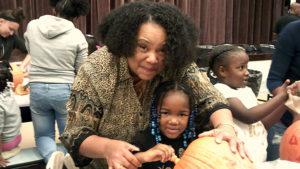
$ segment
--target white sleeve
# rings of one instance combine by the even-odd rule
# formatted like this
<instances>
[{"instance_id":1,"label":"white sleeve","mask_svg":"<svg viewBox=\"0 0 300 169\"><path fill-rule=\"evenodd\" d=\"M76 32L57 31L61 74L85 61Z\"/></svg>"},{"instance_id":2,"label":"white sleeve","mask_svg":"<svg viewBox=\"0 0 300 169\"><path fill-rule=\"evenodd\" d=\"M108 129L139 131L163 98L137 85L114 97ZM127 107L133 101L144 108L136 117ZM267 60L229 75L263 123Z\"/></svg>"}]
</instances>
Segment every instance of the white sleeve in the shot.
<instances>
[{"instance_id":1,"label":"white sleeve","mask_svg":"<svg viewBox=\"0 0 300 169\"><path fill-rule=\"evenodd\" d=\"M215 87L216 88L221 92L226 99L231 98L238 97L237 95L237 91L229 87L228 85L220 83L218 83L214 85Z\"/></svg>"}]
</instances>

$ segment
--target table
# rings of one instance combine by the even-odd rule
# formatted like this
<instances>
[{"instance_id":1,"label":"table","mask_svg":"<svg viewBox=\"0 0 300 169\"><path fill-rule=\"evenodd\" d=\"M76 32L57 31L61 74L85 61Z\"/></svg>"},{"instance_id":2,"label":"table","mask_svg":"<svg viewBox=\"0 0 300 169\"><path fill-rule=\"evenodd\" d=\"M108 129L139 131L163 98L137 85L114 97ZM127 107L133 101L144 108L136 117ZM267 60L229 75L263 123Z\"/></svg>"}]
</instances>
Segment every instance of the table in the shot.
<instances>
[{"instance_id":1,"label":"table","mask_svg":"<svg viewBox=\"0 0 300 169\"><path fill-rule=\"evenodd\" d=\"M248 53L247 53L249 57L249 61L253 61L266 60L271 60L272 58L273 53L269 53L257 52L250 52Z\"/></svg>"},{"instance_id":2,"label":"table","mask_svg":"<svg viewBox=\"0 0 300 169\"><path fill-rule=\"evenodd\" d=\"M29 109L30 101L30 94L26 94L28 95L14 95L16 102L20 108L21 112L22 122L25 122L32 121L31 116L30 107ZM23 84L27 84L29 80L28 78L24 78L23 83Z\"/></svg>"}]
</instances>

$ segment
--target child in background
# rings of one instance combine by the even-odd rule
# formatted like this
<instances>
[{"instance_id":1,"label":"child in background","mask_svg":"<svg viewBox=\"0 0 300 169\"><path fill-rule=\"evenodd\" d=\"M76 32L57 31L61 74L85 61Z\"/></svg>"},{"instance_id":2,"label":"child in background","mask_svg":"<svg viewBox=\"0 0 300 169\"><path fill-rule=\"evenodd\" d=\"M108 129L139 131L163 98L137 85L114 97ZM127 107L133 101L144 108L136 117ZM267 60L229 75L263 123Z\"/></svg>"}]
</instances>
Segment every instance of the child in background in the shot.
<instances>
[{"instance_id":1,"label":"child in background","mask_svg":"<svg viewBox=\"0 0 300 169\"><path fill-rule=\"evenodd\" d=\"M89 55L98 49L99 49L101 48L98 43L96 39L93 35L89 34L86 34L85 37L88 44L88 55Z\"/></svg>"},{"instance_id":2,"label":"child in background","mask_svg":"<svg viewBox=\"0 0 300 169\"><path fill-rule=\"evenodd\" d=\"M140 148L140 152L137 152L135 155L139 161L143 164L142 169L159 168L170 169L174 167L174 162L169 161L174 154L181 157L188 144L196 137L194 118L197 112L197 106L194 101L192 90L183 84L173 81L168 81L159 85L155 90L150 110L150 124L149 128L135 138L133 144Z\"/></svg>"},{"instance_id":3,"label":"child in background","mask_svg":"<svg viewBox=\"0 0 300 169\"><path fill-rule=\"evenodd\" d=\"M21 150L17 147L21 141L20 126L21 128L21 115L20 110L14 98L12 90L8 86L7 84L9 81L12 82L12 75L10 72L10 64L6 61L2 61L4 62L0 62L0 166L6 167L8 162L6 159L15 155Z\"/></svg>"},{"instance_id":4,"label":"child in background","mask_svg":"<svg viewBox=\"0 0 300 169\"><path fill-rule=\"evenodd\" d=\"M222 45L215 48L211 52L211 57L209 63L209 68L207 73L210 78L213 78L211 71L216 76L217 82L215 86L227 99L230 105L233 115L235 123L237 127L237 135L245 144L251 158L256 164L264 162L267 154L266 150L267 146L267 129L277 122L283 114L286 108L284 104L288 97L287 91L288 89L289 80L286 80L284 84L281 87L279 94L274 97L270 100L262 104L258 104L255 94L250 88L246 86L249 76L247 66L249 58L243 49L229 45Z\"/></svg>"}]
</instances>

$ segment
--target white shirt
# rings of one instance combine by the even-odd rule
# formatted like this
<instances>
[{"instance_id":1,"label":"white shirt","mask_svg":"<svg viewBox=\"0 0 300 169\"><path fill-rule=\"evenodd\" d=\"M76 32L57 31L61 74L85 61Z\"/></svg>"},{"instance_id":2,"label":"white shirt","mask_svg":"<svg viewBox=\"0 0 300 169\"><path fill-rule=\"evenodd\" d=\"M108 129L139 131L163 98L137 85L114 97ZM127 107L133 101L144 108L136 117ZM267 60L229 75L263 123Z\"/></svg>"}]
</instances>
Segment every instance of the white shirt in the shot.
<instances>
[{"instance_id":1,"label":"white shirt","mask_svg":"<svg viewBox=\"0 0 300 169\"><path fill-rule=\"evenodd\" d=\"M266 161L267 151L266 152L267 146L267 132L262 122L261 121L255 122L257 123L247 124L242 122L236 119L234 119L234 123L236 124L237 128L237 134L238 138L244 141L246 147L251 157L254 162L262 162ZM223 94L226 99L231 98L236 98L240 100L244 105L248 109L258 105L257 100L255 95L251 88L248 87L235 89L230 88L228 85L220 83L213 85Z\"/></svg>"}]
</instances>

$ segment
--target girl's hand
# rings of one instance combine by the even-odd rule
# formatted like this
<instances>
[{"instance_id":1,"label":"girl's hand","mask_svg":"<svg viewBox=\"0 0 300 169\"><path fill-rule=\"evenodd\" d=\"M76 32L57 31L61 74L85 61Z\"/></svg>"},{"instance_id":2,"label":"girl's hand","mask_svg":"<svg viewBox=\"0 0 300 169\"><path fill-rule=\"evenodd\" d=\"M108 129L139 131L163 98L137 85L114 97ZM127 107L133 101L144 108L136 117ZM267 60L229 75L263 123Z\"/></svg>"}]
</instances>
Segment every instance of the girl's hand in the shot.
<instances>
[{"instance_id":1,"label":"girl's hand","mask_svg":"<svg viewBox=\"0 0 300 169\"><path fill-rule=\"evenodd\" d=\"M277 89L278 91L278 95L280 95L280 94L287 99L288 98L288 94L289 86L288 86L290 82L290 80L288 79L281 85L283 86L281 86Z\"/></svg>"},{"instance_id":2,"label":"girl's hand","mask_svg":"<svg viewBox=\"0 0 300 169\"><path fill-rule=\"evenodd\" d=\"M223 140L228 142L231 150L234 154L235 152L236 154L237 150L242 158L248 157L250 161L252 161L250 157L249 156L244 144L241 140L237 138L236 133L232 124L219 124L215 129L208 131L202 133L197 136L200 137L216 137L216 143L221 143L222 141Z\"/></svg>"},{"instance_id":3,"label":"girl's hand","mask_svg":"<svg viewBox=\"0 0 300 169\"><path fill-rule=\"evenodd\" d=\"M171 146L163 144L157 144L157 145L150 149L145 152L140 152L142 153L137 154L138 158L142 163L147 162L159 161L164 162L171 160L171 158L175 153L174 149Z\"/></svg>"},{"instance_id":4,"label":"girl's hand","mask_svg":"<svg viewBox=\"0 0 300 169\"><path fill-rule=\"evenodd\" d=\"M3 167L7 167L7 164L10 162L6 160L5 160L0 152L0 166Z\"/></svg>"},{"instance_id":5,"label":"girl's hand","mask_svg":"<svg viewBox=\"0 0 300 169\"><path fill-rule=\"evenodd\" d=\"M124 141L114 140L110 140L112 141L108 141L105 146L106 147L104 156L105 156L106 159L109 167L109 169L136 169L139 167L141 167L141 163L138 160L131 152L134 151L139 151L139 148Z\"/></svg>"}]
</instances>

